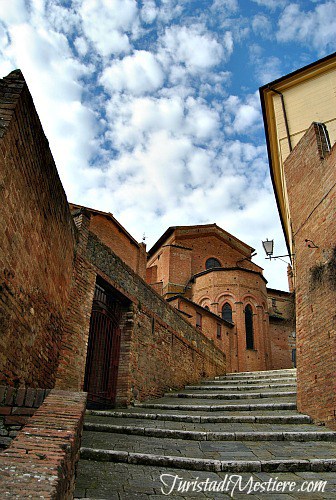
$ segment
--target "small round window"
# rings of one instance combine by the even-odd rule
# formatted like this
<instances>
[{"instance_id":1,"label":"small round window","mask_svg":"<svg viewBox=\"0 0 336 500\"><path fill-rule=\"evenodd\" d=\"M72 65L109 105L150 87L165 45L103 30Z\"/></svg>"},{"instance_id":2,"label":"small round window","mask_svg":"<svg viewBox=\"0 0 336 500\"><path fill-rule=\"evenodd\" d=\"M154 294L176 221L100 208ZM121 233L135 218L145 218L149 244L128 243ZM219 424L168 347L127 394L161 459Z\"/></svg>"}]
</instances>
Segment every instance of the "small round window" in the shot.
<instances>
[{"instance_id":1,"label":"small round window","mask_svg":"<svg viewBox=\"0 0 336 500\"><path fill-rule=\"evenodd\" d=\"M221 265L219 261L215 258L208 258L206 262L206 267L207 271L209 269L217 268L221 267Z\"/></svg>"}]
</instances>

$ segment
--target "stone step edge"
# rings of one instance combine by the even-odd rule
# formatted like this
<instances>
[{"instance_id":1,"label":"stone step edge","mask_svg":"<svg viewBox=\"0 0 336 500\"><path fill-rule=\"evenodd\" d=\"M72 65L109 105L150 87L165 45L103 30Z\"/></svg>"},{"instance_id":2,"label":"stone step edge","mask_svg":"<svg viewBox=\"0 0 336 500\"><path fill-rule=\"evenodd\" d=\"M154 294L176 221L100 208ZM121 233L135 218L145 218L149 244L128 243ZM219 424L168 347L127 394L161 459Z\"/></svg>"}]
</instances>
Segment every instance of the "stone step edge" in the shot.
<instances>
[{"instance_id":1,"label":"stone step edge","mask_svg":"<svg viewBox=\"0 0 336 500\"><path fill-rule=\"evenodd\" d=\"M207 393L203 394L187 393L180 392L176 393L172 392L166 393L165 392L164 397L192 399L221 399L225 400L250 399L269 398L292 397L296 396L296 391L279 392L276 391L272 392L259 393L257 392L243 393L230 393L226 394L218 393Z\"/></svg>"},{"instance_id":2,"label":"stone step edge","mask_svg":"<svg viewBox=\"0 0 336 500\"><path fill-rule=\"evenodd\" d=\"M229 372L221 376L233 376L248 375L248 376L252 375L256 375L260 374L264 375L268 375L273 376L271 375L290 374L296 374L298 369L294 368L287 368L289 369L269 370L250 371L244 372Z\"/></svg>"},{"instance_id":3,"label":"stone step edge","mask_svg":"<svg viewBox=\"0 0 336 500\"><path fill-rule=\"evenodd\" d=\"M287 376L285 377L260 377L259 379L256 377L250 378L246 378L236 380L236 382L241 382L247 384L262 383L281 382L281 383L290 381L296 381L298 377L294 376ZM216 383L231 383L229 384L235 383L233 378L230 379L228 378L217 376L219 377L202 379L199 383L201 384Z\"/></svg>"},{"instance_id":4,"label":"stone step edge","mask_svg":"<svg viewBox=\"0 0 336 500\"><path fill-rule=\"evenodd\" d=\"M257 460L253 461L245 460L225 461L206 459L193 458L159 455L138 453L114 450L106 450L82 447L80 454L81 459L102 462L110 462L125 463L137 465L147 465L181 469L215 472L292 472L296 471L305 472L323 472L336 471L336 459L313 459L271 460L267 461L263 460Z\"/></svg>"},{"instance_id":5,"label":"stone step edge","mask_svg":"<svg viewBox=\"0 0 336 500\"><path fill-rule=\"evenodd\" d=\"M276 384L256 385L251 387L242 385L242 386L219 385L221 384L214 385L189 385L185 386L185 390L195 390L204 391L211 390L218 391L216 390L224 391L235 390L240 392L245 391L251 391L261 389L270 389L285 388L289 388L296 387L296 383L289 383L287 384Z\"/></svg>"},{"instance_id":6,"label":"stone step edge","mask_svg":"<svg viewBox=\"0 0 336 500\"><path fill-rule=\"evenodd\" d=\"M84 423L84 431L102 432L152 437L168 438L199 441L290 441L294 442L317 441L336 441L336 432L322 431L318 432L314 431L297 431L279 432L275 431L263 432L254 431L238 432L223 432L201 431L195 431L155 428L135 426L105 424L97 423Z\"/></svg>"},{"instance_id":7,"label":"stone step edge","mask_svg":"<svg viewBox=\"0 0 336 500\"><path fill-rule=\"evenodd\" d=\"M267 403L256 404L222 405L189 405L177 404L143 403L135 403L133 407L138 408L161 409L167 409L189 411L208 411L212 412L219 411L244 411L267 410L297 410L296 403Z\"/></svg>"},{"instance_id":8,"label":"stone step edge","mask_svg":"<svg viewBox=\"0 0 336 500\"><path fill-rule=\"evenodd\" d=\"M297 379L296 375L282 374L284 375L279 375L276 377L270 377L266 375L239 375L235 376L231 375L218 376L213 378L212 380L223 381L241 381L270 380L275 378L279 380L288 379ZM206 380L210 380L208 379L204 379L204 381Z\"/></svg>"},{"instance_id":9,"label":"stone step edge","mask_svg":"<svg viewBox=\"0 0 336 500\"><path fill-rule=\"evenodd\" d=\"M174 414L146 413L132 413L116 411L96 410L87 410L86 415L100 416L112 418L123 418L140 419L175 421L198 423L261 423L298 424L312 423L313 419L307 415L300 415L276 416L268 415L218 416L185 415Z\"/></svg>"}]
</instances>

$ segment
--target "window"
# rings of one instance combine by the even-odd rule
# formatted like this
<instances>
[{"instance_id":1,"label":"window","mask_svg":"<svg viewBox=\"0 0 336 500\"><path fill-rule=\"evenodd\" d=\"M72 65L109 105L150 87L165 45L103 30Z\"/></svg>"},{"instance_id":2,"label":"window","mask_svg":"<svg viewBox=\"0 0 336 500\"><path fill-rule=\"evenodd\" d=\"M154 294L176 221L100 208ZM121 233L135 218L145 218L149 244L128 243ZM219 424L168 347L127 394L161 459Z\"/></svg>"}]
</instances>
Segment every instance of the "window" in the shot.
<instances>
[{"instance_id":1,"label":"window","mask_svg":"<svg viewBox=\"0 0 336 500\"><path fill-rule=\"evenodd\" d=\"M210 311L209 305L208 307L207 305L203 308L206 309L208 311Z\"/></svg>"},{"instance_id":2,"label":"window","mask_svg":"<svg viewBox=\"0 0 336 500\"><path fill-rule=\"evenodd\" d=\"M218 268L222 266L221 265L219 261L215 258L208 258L206 262L206 270L214 268Z\"/></svg>"},{"instance_id":3,"label":"window","mask_svg":"<svg viewBox=\"0 0 336 500\"><path fill-rule=\"evenodd\" d=\"M221 325L219 324L217 324L217 338L220 339L221 337Z\"/></svg>"},{"instance_id":4,"label":"window","mask_svg":"<svg viewBox=\"0 0 336 500\"><path fill-rule=\"evenodd\" d=\"M253 328L253 314L251 305L247 304L244 311L245 313L245 320L246 340L246 349L254 349Z\"/></svg>"},{"instance_id":5,"label":"window","mask_svg":"<svg viewBox=\"0 0 336 500\"><path fill-rule=\"evenodd\" d=\"M200 329L202 328L202 315L200 313L196 312L196 327Z\"/></svg>"},{"instance_id":6,"label":"window","mask_svg":"<svg viewBox=\"0 0 336 500\"><path fill-rule=\"evenodd\" d=\"M229 303L225 303L222 308L222 319L232 323L232 309Z\"/></svg>"}]
</instances>

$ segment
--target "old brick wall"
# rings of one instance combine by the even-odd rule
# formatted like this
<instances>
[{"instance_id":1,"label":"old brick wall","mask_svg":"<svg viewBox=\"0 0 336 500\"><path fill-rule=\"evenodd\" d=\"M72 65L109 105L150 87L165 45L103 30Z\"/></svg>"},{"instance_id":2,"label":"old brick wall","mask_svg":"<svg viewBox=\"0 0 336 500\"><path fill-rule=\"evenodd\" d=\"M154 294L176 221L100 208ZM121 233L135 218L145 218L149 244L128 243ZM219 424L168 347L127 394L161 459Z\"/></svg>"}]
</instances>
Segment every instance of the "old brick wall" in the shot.
<instances>
[{"instance_id":1,"label":"old brick wall","mask_svg":"<svg viewBox=\"0 0 336 500\"><path fill-rule=\"evenodd\" d=\"M131 302L128 312L125 313L122 327L121 348L117 392L117 404L126 404L134 400L143 400L147 398L161 395L166 390L171 387L181 387L187 383L199 381L202 376L213 376L225 373L225 356L218 348L200 332L194 328L171 306L137 275L117 256L91 233L88 244L87 255L99 275Z\"/></svg>"},{"instance_id":2,"label":"old brick wall","mask_svg":"<svg viewBox=\"0 0 336 500\"><path fill-rule=\"evenodd\" d=\"M223 320L218 315L211 312L189 300L183 297L177 296L168 302L178 310L185 314L186 319L195 327L200 329L204 335L214 343L214 345L227 354L229 353L230 335L233 333L234 327ZM197 312L201 318L201 326L197 327L196 316ZM228 358L227 361L227 369L229 369L228 364Z\"/></svg>"},{"instance_id":3,"label":"old brick wall","mask_svg":"<svg viewBox=\"0 0 336 500\"><path fill-rule=\"evenodd\" d=\"M272 355L272 369L293 368L292 355L292 350L296 348L295 329L294 295L287 292L267 288L268 301L269 321L269 333Z\"/></svg>"},{"instance_id":4,"label":"old brick wall","mask_svg":"<svg viewBox=\"0 0 336 500\"><path fill-rule=\"evenodd\" d=\"M101 214L93 210L91 211L90 230L92 233L96 234L98 238L124 261L132 269L143 278L145 279L147 259L145 245L141 243L137 243L115 220L114 218L108 216L108 214Z\"/></svg>"},{"instance_id":5,"label":"old brick wall","mask_svg":"<svg viewBox=\"0 0 336 500\"><path fill-rule=\"evenodd\" d=\"M66 199L49 147L31 97L21 73L17 71L0 81L0 187L1 191L0 260L1 279L0 284L0 382L12 385L24 385L34 387L51 388L54 384L72 276L75 240L75 230Z\"/></svg>"},{"instance_id":6,"label":"old brick wall","mask_svg":"<svg viewBox=\"0 0 336 500\"><path fill-rule=\"evenodd\" d=\"M24 428L13 441L10 447L0 454L0 498L50 498L66 500L72 499L74 494L75 468L78 460L85 408L86 394L52 390L40 407Z\"/></svg>"},{"instance_id":7,"label":"old brick wall","mask_svg":"<svg viewBox=\"0 0 336 500\"><path fill-rule=\"evenodd\" d=\"M43 402L45 398L49 393L51 389L17 388L9 386L0 386L0 448L4 448L8 447L21 429L40 406Z\"/></svg>"},{"instance_id":8,"label":"old brick wall","mask_svg":"<svg viewBox=\"0 0 336 500\"><path fill-rule=\"evenodd\" d=\"M335 312L336 294L336 227L335 223L336 211L336 145L329 153L323 145L318 125L313 124L288 157L284 166L292 224L295 257L294 261L296 308L297 321L296 325L297 345L298 406L300 411L310 414L313 418L323 421L332 428L336 428L335 410L336 406L336 316Z\"/></svg>"}]
</instances>

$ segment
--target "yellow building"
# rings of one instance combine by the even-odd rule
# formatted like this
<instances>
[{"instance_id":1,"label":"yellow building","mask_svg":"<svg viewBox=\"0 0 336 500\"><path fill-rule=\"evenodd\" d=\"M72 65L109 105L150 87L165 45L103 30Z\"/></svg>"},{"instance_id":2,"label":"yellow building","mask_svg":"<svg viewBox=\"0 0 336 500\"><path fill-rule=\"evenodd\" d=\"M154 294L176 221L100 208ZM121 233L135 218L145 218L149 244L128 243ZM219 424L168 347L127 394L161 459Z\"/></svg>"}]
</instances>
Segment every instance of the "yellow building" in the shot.
<instances>
[{"instance_id":1,"label":"yellow building","mask_svg":"<svg viewBox=\"0 0 336 500\"><path fill-rule=\"evenodd\" d=\"M335 53L287 75L260 88L260 93L272 180L276 196L278 207L289 252L293 252L289 209L283 167L284 162L290 153L304 135L313 122L318 122L325 125L320 127L320 134L329 134L329 145L333 145L336 141L336 53Z\"/></svg>"}]
</instances>

